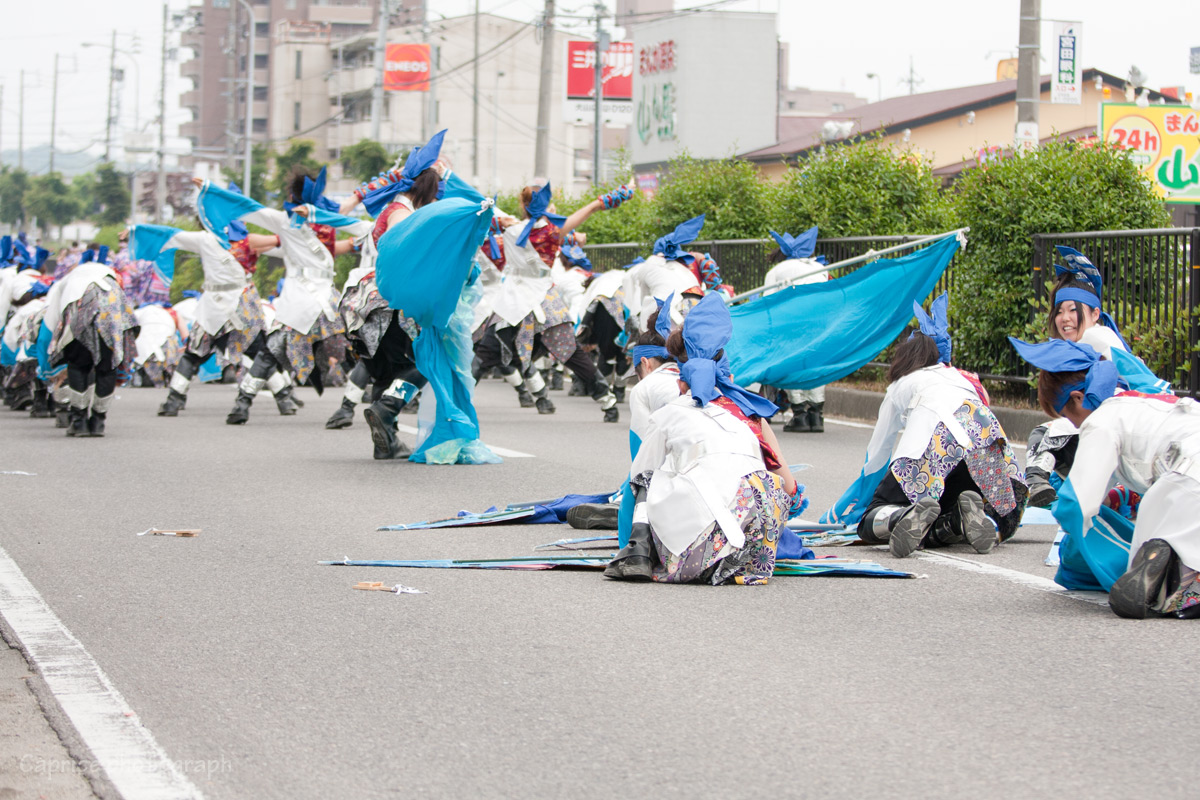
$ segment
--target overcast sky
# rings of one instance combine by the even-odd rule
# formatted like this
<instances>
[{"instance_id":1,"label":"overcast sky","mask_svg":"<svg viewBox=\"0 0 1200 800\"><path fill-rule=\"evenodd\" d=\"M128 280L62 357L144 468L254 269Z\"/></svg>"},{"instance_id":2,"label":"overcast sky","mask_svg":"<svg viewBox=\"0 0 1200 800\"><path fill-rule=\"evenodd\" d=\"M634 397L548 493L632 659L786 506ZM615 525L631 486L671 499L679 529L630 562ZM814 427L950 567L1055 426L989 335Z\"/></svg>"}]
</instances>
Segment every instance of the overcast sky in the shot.
<instances>
[{"instance_id":1,"label":"overcast sky","mask_svg":"<svg viewBox=\"0 0 1200 800\"><path fill-rule=\"evenodd\" d=\"M1019 0L934 0L834 2L799 0L740 0L721 7L730 10L778 12L779 37L790 44L791 85L818 89L851 91L872 100L906 93L910 55L922 92L993 81L998 60L1017 54ZM121 128L133 127L135 76L140 69L140 123L144 125L156 115L162 4L159 0L123 0L119 3L99 3L92 0L21 3L20 15L10 14L0 38L0 81L3 85L3 104L0 110L0 148L17 147L20 70L25 69L25 146L49 141L54 55L60 53L58 144L60 150L82 149L103 140L108 73L108 49L80 47L85 42L108 42L114 24L119 28L118 48L139 51L136 70L125 55L118 56L118 66L128 66L128 88L122 95ZM1200 75L1188 74L1189 47L1200 46L1200 0L1043 0L1042 17L1082 21L1081 63L1123 76L1134 63L1146 74L1152 87L1183 85L1200 94ZM543 4L537 0L482 0L482 9L522 20L533 20ZM474 0L430 0L431 12L450 17L472 10ZM588 0L557 0L560 13L584 15L592 8ZM168 65L168 97L172 102L186 83L178 78L178 63ZM168 124L175 126L188 117L173 102ZM676 0L677 9L712 0ZM560 22L587 30L587 21L564 19ZM1043 24L1043 44L1048 45L1052 25ZM171 0L171 10L182 10L187 4ZM879 81L865 77L869 71L880 74Z\"/></svg>"}]
</instances>

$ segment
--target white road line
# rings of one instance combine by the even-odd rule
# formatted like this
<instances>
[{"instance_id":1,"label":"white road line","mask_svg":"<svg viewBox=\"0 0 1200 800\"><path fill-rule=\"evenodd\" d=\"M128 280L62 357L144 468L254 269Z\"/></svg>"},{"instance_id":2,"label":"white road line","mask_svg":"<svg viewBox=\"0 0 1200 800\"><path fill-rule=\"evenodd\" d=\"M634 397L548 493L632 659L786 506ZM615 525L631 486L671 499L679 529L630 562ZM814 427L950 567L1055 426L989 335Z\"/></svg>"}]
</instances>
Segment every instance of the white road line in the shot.
<instances>
[{"instance_id":1,"label":"white road line","mask_svg":"<svg viewBox=\"0 0 1200 800\"><path fill-rule=\"evenodd\" d=\"M517 451L488 444L487 446L495 453L503 457L516 458L534 458L534 455ZM397 428L402 431L413 434L418 433L418 428L402 424L397 424Z\"/></svg>"},{"instance_id":2,"label":"white road line","mask_svg":"<svg viewBox=\"0 0 1200 800\"><path fill-rule=\"evenodd\" d=\"M202 798L201 792L170 760L88 652L54 613L6 552L0 548L0 611L72 725L124 800L164 800L168 798Z\"/></svg>"},{"instance_id":3,"label":"white road line","mask_svg":"<svg viewBox=\"0 0 1200 800\"><path fill-rule=\"evenodd\" d=\"M1016 584L1102 606L1108 607L1107 594L1103 592L1075 591L1063 588L1050 579L994 565L987 564L956 556L926 551L922 551L915 554L920 559L942 563L965 571L996 576Z\"/></svg>"}]
</instances>

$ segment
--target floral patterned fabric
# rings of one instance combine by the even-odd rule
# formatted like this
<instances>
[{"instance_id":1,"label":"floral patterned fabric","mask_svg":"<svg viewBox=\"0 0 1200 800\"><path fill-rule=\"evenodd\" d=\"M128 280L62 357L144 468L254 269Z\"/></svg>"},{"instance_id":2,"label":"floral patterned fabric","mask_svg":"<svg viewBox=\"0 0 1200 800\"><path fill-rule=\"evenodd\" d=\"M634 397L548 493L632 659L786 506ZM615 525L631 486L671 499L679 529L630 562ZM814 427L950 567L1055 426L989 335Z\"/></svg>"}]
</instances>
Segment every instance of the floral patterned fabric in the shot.
<instances>
[{"instance_id":1,"label":"floral patterned fabric","mask_svg":"<svg viewBox=\"0 0 1200 800\"><path fill-rule=\"evenodd\" d=\"M699 582L714 585L729 583L749 585L766 584L773 573L780 534L791 506L791 497L784 491L782 478L765 471L759 471L744 477L730 506L745 535L745 544L739 549L732 549L723 532L715 523L691 546L679 555L674 555L655 537L658 560L653 569L653 577L656 582L675 583Z\"/></svg>"},{"instance_id":2,"label":"floral patterned fabric","mask_svg":"<svg viewBox=\"0 0 1200 800\"><path fill-rule=\"evenodd\" d=\"M150 303L169 302L170 287L155 270L154 262L145 260L132 260L129 254L129 250L126 245L113 257L111 266L121 277L122 289L132 305L138 307Z\"/></svg>"},{"instance_id":3,"label":"floral patterned fabric","mask_svg":"<svg viewBox=\"0 0 1200 800\"><path fill-rule=\"evenodd\" d=\"M1167 598L1160 611L1165 614L1174 614L1184 611L1200 604L1200 573L1180 564L1180 581L1176 590Z\"/></svg>"},{"instance_id":4,"label":"floral patterned fabric","mask_svg":"<svg viewBox=\"0 0 1200 800\"><path fill-rule=\"evenodd\" d=\"M90 285L80 300L67 306L64 312L50 349L51 354L61 357L63 348L71 341L77 341L88 350L94 362L99 363L101 356L99 343L102 338L112 351L112 365L119 371L126 370L136 355L136 334L139 327L132 309L120 287L113 284L106 290L97 285Z\"/></svg>"},{"instance_id":5,"label":"floral patterned fabric","mask_svg":"<svg viewBox=\"0 0 1200 800\"><path fill-rule=\"evenodd\" d=\"M143 363L142 369L152 386L160 388L165 387L169 380L169 376L175 369L184 350L180 343L177 335L173 334L166 339L163 345L164 360L160 361L157 357L152 357Z\"/></svg>"},{"instance_id":6,"label":"floral patterned fabric","mask_svg":"<svg viewBox=\"0 0 1200 800\"><path fill-rule=\"evenodd\" d=\"M538 322L533 312L526 316L519 325L515 341L516 349L515 355L523 372L531 368L532 362L537 356L535 352L535 338L540 336L540 343L561 363L565 363L574 353L578 345L574 333L574 322L569 310L556 287L551 287L541 304L545 322ZM495 317L497 325L503 325L503 321ZM509 358L505 363L511 363Z\"/></svg>"},{"instance_id":7,"label":"floral patterned fabric","mask_svg":"<svg viewBox=\"0 0 1200 800\"><path fill-rule=\"evenodd\" d=\"M1023 473L1005 438L1003 429L991 410L980 401L967 400L955 413L955 419L965 429L974 447L965 451L943 423L939 423L922 459L898 458L891 463L891 471L907 497L914 504L924 497L940 500L945 488L945 478L960 462L965 461L972 478L979 487L985 500L1002 517L1017 509L1018 501L1013 485L1014 480L1024 484Z\"/></svg>"},{"instance_id":8,"label":"floral patterned fabric","mask_svg":"<svg viewBox=\"0 0 1200 800\"><path fill-rule=\"evenodd\" d=\"M199 323L192 326L186 348L188 352L205 359L219 346L223 351L218 357L227 365L239 365L243 355L267 325L260 298L254 283L250 283L244 289L233 316L215 335L208 334ZM225 337L222 344L217 344Z\"/></svg>"},{"instance_id":9,"label":"floral patterned fabric","mask_svg":"<svg viewBox=\"0 0 1200 800\"><path fill-rule=\"evenodd\" d=\"M334 319L330 319L322 313L318 317L311 330L306 333L302 333L282 324L267 337L266 344L267 348L278 363L285 369L290 367L295 374L297 383L303 383L313 372L316 366L314 348L319 343L345 332L345 325L340 315L336 315ZM337 308L338 298L336 289L332 289L331 304Z\"/></svg>"},{"instance_id":10,"label":"floral patterned fabric","mask_svg":"<svg viewBox=\"0 0 1200 800\"><path fill-rule=\"evenodd\" d=\"M347 335L363 343L369 356L373 357L392 319L392 309L378 292L373 272L357 284L346 288L338 308L345 325ZM420 326L402 312L397 312L397 321L413 341L420 335Z\"/></svg>"},{"instance_id":11,"label":"floral patterned fabric","mask_svg":"<svg viewBox=\"0 0 1200 800\"><path fill-rule=\"evenodd\" d=\"M530 244L542 259L547 267L552 267L561 248L561 230L547 219L547 224L541 227L536 227L532 229L528 240Z\"/></svg>"}]
</instances>

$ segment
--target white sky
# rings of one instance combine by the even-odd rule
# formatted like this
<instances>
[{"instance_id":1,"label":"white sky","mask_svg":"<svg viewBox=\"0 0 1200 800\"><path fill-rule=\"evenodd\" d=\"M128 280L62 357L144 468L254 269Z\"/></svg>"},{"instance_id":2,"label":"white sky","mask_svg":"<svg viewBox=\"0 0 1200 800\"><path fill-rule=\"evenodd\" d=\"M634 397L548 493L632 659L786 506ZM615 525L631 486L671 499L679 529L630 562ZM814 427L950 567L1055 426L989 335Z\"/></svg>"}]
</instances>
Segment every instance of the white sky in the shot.
<instances>
[{"instance_id":1,"label":"white sky","mask_svg":"<svg viewBox=\"0 0 1200 800\"><path fill-rule=\"evenodd\" d=\"M834 3L805 0L740 0L721 7L728 10L778 11L780 38L790 44L790 83L815 89L848 90L875 101L880 88L884 97L905 94L910 55L923 92L994 81L996 62L1017 52L1019 0L854 0ZM154 118L159 76L161 0L123 0L120 4L80 0L22 3L20 14L7 14L8 24L0 34L0 82L4 87L0 118L0 149L17 147L19 70L26 69L24 137L26 148L49 140L54 53L60 53L58 149L82 149L103 140L108 71L108 49L80 47L85 41L108 43L114 23L119 26L118 47L130 50L138 36L137 68L140 72L140 121L144 125ZM1200 1L1190 0L1042 0L1042 17L1083 21L1080 54L1083 67L1094 66L1123 77L1133 63L1149 76L1149 86L1184 85L1200 94L1200 75L1188 74L1189 47L1200 46ZM538 0L483 0L481 9L525 20L534 20L543 4ZM135 68L129 67L122 103L121 129L133 127ZM432 13L453 16L471 12L474 0L429 0ZM588 0L557 0L560 14L587 14L592 6ZM168 65L168 99L172 102L187 83L178 77L178 63ZM168 115L169 130L188 117L176 107ZM586 21L559 19L582 32L590 26ZM1043 46L1048 45L1052 25L1043 24ZM707 0L675 0L679 9ZM172 11L184 9L186 2L171 0ZM117 64L128 67L130 59L119 55ZM868 72L880 73L880 81L866 78ZM1049 72L1050 62L1044 59L1042 73Z\"/></svg>"}]
</instances>

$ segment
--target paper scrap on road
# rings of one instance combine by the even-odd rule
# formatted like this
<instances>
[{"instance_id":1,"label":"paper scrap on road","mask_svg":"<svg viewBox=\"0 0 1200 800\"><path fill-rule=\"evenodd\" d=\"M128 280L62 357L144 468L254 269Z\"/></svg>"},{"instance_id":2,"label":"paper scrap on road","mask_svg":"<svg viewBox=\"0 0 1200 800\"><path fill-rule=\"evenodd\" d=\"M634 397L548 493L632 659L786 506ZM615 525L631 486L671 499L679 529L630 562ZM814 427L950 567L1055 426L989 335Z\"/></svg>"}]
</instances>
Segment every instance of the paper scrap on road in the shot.
<instances>
[{"instance_id":1,"label":"paper scrap on road","mask_svg":"<svg viewBox=\"0 0 1200 800\"><path fill-rule=\"evenodd\" d=\"M184 538L196 537L201 531L201 529L163 529L151 528L136 534L139 536L151 535L160 536L174 536Z\"/></svg>"},{"instance_id":2,"label":"paper scrap on road","mask_svg":"<svg viewBox=\"0 0 1200 800\"><path fill-rule=\"evenodd\" d=\"M30 476L36 476L36 473L29 472L16 470L8 470L4 471L0 471L0 475Z\"/></svg>"},{"instance_id":3,"label":"paper scrap on road","mask_svg":"<svg viewBox=\"0 0 1200 800\"><path fill-rule=\"evenodd\" d=\"M364 582L356 583L352 588L357 590L374 591L382 591L397 594L422 594L426 593L425 591L403 585L398 583L394 586L387 586L381 582Z\"/></svg>"}]
</instances>

